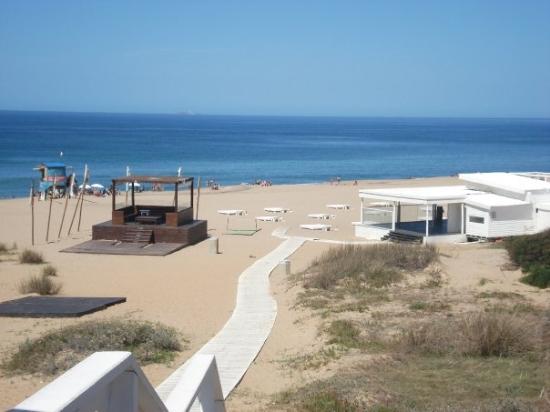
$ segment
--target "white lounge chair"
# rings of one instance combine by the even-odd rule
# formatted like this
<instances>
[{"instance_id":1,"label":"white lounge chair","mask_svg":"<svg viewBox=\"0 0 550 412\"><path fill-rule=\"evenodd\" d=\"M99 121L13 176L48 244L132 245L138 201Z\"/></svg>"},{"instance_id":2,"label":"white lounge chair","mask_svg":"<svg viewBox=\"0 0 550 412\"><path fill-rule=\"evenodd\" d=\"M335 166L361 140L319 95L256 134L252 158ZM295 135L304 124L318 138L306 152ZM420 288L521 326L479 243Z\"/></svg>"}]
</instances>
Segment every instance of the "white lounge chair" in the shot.
<instances>
[{"instance_id":1,"label":"white lounge chair","mask_svg":"<svg viewBox=\"0 0 550 412\"><path fill-rule=\"evenodd\" d=\"M348 210L350 209L350 205L348 204L327 204L326 207L328 208L342 210Z\"/></svg>"},{"instance_id":2,"label":"white lounge chair","mask_svg":"<svg viewBox=\"0 0 550 412\"><path fill-rule=\"evenodd\" d=\"M282 217L276 216L258 216L255 219L258 221L271 222L278 222L283 220Z\"/></svg>"},{"instance_id":3,"label":"white lounge chair","mask_svg":"<svg viewBox=\"0 0 550 412\"><path fill-rule=\"evenodd\" d=\"M306 215L310 218L311 218L323 220L328 220L335 217L336 216L328 214L322 213L313 213Z\"/></svg>"},{"instance_id":4,"label":"white lounge chair","mask_svg":"<svg viewBox=\"0 0 550 412\"><path fill-rule=\"evenodd\" d=\"M226 210L220 210L216 211L220 214L221 214L229 216L243 216L247 214L247 212L246 210L238 209L228 209Z\"/></svg>"},{"instance_id":5,"label":"white lounge chair","mask_svg":"<svg viewBox=\"0 0 550 412\"><path fill-rule=\"evenodd\" d=\"M289 209L281 207L266 207L265 206L264 211L271 213L288 213L293 211Z\"/></svg>"},{"instance_id":6,"label":"white lounge chair","mask_svg":"<svg viewBox=\"0 0 550 412\"><path fill-rule=\"evenodd\" d=\"M310 230L330 231L332 227L331 225L325 224L302 224L301 223L300 228Z\"/></svg>"}]
</instances>

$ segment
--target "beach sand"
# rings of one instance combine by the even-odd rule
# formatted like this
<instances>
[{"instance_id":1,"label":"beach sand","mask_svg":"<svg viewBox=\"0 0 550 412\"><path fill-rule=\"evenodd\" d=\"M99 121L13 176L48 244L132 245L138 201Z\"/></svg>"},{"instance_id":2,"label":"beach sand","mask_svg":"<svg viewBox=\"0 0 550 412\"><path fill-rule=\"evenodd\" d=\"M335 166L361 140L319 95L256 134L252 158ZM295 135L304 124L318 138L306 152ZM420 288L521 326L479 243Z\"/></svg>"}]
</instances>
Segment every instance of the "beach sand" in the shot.
<instances>
[{"instance_id":1,"label":"beach sand","mask_svg":"<svg viewBox=\"0 0 550 412\"><path fill-rule=\"evenodd\" d=\"M0 318L0 351L3 359L26 339L36 337L48 330L89 320L117 317L158 321L176 328L190 342L171 365L150 365L143 368L153 385L158 384L216 333L224 324L233 310L238 278L242 270L282 242L271 234L275 228L288 228L288 234L338 240L355 240L352 222L359 220L359 206L358 189L366 187L461 184L455 177L391 181L362 181L356 186L347 181L338 185L322 184L237 187L213 191L204 188L201 192L199 218L208 220L209 235L219 237L221 254L211 255L206 241L164 257L115 256L59 253L61 249L91 239L91 225L110 219L111 199L86 196L81 231L67 236L67 222L60 241L44 242L49 202L36 203L36 249L60 271L57 280L63 284L61 296L126 296L127 302L78 319L44 319ZM237 390L237 400L229 401L229 409L236 410L247 407L247 396L240 393L274 393L293 381L281 372L275 372L274 360L316 340L317 322L295 324L296 316L291 310L294 300L286 285L284 276L277 271L272 278L272 287L279 304L279 311L274 330L261 353ZM0 241L9 244L16 241L19 251L30 246L30 208L28 199L0 200ZM41 376L2 376L0 380L0 409L12 407L54 378ZM5 258L0 264L0 301L21 297L18 291L18 284L31 274L39 273L40 266L18 264ZM243 229L255 227L254 216L267 215L263 207L283 207L292 209L292 213L283 214L284 222L262 222L258 224L260 231L253 236L226 236L226 226ZM330 246L324 243L308 242L292 257L292 271L305 268L311 259ZM336 215L335 219L328 222L336 230L329 232L311 232L298 228L301 223L318 223L306 217L308 213L328 213ZM56 239L64 200L54 200L49 239ZM217 213L218 209L246 209L248 216L228 218ZM325 208L328 203L348 203L352 210L336 211ZM169 193L146 193L141 196L170 201ZM473 273L465 282L477 282L480 275ZM511 274L509 283L501 287L518 287ZM71 199L68 216L72 214L75 202ZM448 264L460 267L461 263L454 261Z\"/></svg>"}]
</instances>

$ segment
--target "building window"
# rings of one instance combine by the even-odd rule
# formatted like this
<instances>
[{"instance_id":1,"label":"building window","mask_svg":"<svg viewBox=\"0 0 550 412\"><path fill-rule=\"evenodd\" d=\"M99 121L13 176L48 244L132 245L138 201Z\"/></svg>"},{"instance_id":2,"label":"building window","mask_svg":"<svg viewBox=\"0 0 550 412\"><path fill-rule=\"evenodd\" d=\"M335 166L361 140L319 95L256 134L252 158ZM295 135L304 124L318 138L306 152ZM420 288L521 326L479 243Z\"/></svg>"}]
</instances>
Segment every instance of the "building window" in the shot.
<instances>
[{"instance_id":1,"label":"building window","mask_svg":"<svg viewBox=\"0 0 550 412\"><path fill-rule=\"evenodd\" d=\"M491 212L491 217L492 219L496 219L496 212L494 211Z\"/></svg>"},{"instance_id":2,"label":"building window","mask_svg":"<svg viewBox=\"0 0 550 412\"><path fill-rule=\"evenodd\" d=\"M482 224L484 223L484 219L483 217L475 216L469 216L469 222L473 223L477 223Z\"/></svg>"}]
</instances>

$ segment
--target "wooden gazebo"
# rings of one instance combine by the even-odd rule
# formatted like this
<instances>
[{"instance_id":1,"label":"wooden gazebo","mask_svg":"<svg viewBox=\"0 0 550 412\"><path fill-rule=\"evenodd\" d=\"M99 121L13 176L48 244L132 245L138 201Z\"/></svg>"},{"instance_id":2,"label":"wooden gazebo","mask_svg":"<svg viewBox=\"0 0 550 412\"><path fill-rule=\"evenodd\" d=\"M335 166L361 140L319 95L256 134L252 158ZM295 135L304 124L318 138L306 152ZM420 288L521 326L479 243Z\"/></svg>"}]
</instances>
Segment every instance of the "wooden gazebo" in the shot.
<instances>
[{"instance_id":1,"label":"wooden gazebo","mask_svg":"<svg viewBox=\"0 0 550 412\"><path fill-rule=\"evenodd\" d=\"M112 179L112 220L92 226L92 240L99 240L107 239L133 243L182 243L186 245L196 243L207 237L207 222L203 220L194 220L193 203L194 181L193 177L165 176L126 176ZM167 205L142 204L136 203L136 187L138 185L150 184L156 187L173 186L174 190L173 200ZM121 185L128 185L130 198L122 207L117 207L117 187ZM185 186L189 191L189 202L182 204L178 199L182 192L180 186Z\"/></svg>"},{"instance_id":2,"label":"wooden gazebo","mask_svg":"<svg viewBox=\"0 0 550 412\"><path fill-rule=\"evenodd\" d=\"M193 219L193 201L194 181L194 177L180 177L166 176L162 177L146 176L127 176L118 178L112 180L113 189L112 200L112 218L113 224L123 224L135 222L145 224L165 224L168 226L179 226ZM136 183L143 184L148 183L154 185L174 185L174 198L173 205L169 206L137 205L135 201L135 189ZM131 195L131 205L116 209L116 187L121 184L128 184ZM190 199L189 206L180 208L178 202L179 185L190 185Z\"/></svg>"}]
</instances>

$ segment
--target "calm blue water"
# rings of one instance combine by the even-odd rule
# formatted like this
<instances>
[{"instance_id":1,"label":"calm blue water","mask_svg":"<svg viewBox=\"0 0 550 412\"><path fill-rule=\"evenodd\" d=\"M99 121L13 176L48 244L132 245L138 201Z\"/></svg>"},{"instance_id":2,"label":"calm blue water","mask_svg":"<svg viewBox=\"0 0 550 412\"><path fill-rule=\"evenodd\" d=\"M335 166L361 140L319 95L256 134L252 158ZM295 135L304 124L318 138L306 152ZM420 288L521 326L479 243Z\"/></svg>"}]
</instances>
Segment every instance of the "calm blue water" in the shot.
<instances>
[{"instance_id":1,"label":"calm blue water","mask_svg":"<svg viewBox=\"0 0 550 412\"><path fill-rule=\"evenodd\" d=\"M88 163L91 170L91 182L108 185L111 177L123 175L128 164L134 174L176 174L178 166L182 166L184 175L200 176L204 179L215 179L223 184L250 182L256 179L269 179L276 183L321 182L338 175L344 179L403 178L414 176L435 176L477 171L550 171L550 119L456 119L260 117L96 114L28 112L0 112L0 197L27 196L30 181L38 175L32 169L38 162L59 160L59 152L63 151L65 164L75 167L80 182L84 164Z\"/></svg>"}]
</instances>

